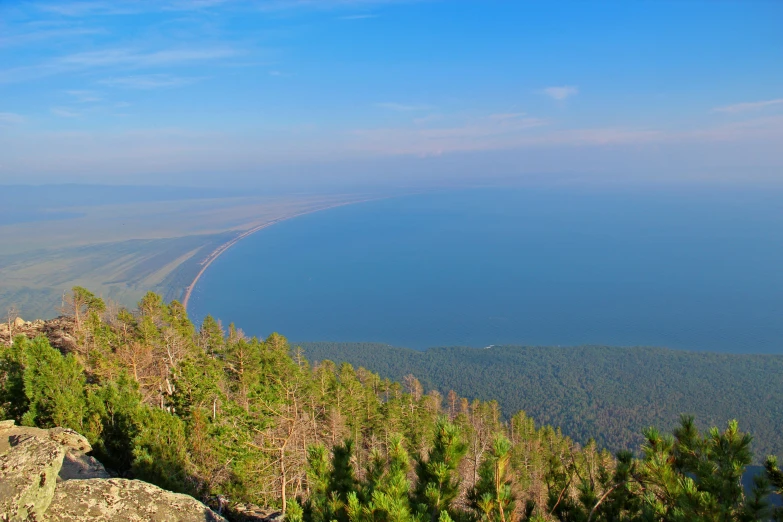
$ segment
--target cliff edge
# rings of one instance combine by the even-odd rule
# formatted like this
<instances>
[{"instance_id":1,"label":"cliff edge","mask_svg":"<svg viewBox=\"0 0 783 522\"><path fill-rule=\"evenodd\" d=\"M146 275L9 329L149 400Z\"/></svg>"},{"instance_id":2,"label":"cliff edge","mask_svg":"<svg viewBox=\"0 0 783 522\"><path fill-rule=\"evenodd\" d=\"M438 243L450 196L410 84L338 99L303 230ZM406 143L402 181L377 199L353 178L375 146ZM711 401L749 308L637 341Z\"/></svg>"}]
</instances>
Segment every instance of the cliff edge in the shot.
<instances>
[{"instance_id":1,"label":"cliff edge","mask_svg":"<svg viewBox=\"0 0 783 522\"><path fill-rule=\"evenodd\" d=\"M83 436L71 429L55 428L48 430L14 425L14 420L0 421L0 522L34 521L45 522L88 520L96 521L217 522L226 520L192 497L167 491L143 481L111 478L99 461L89 456L92 447Z\"/></svg>"}]
</instances>

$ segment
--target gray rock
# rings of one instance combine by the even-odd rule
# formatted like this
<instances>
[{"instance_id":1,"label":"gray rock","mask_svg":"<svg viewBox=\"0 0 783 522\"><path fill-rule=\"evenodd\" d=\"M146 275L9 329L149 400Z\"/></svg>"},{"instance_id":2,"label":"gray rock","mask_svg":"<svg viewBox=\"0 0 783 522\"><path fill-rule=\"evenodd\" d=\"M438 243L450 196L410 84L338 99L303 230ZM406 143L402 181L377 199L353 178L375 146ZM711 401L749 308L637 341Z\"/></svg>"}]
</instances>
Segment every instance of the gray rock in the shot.
<instances>
[{"instance_id":1,"label":"gray rock","mask_svg":"<svg viewBox=\"0 0 783 522\"><path fill-rule=\"evenodd\" d=\"M49 438L63 446L66 452L58 477L58 481L71 480L79 480L97 478L107 478L111 477L102 464L93 457L86 454L92 450L91 446L85 437L73 430L59 427L48 430Z\"/></svg>"},{"instance_id":2,"label":"gray rock","mask_svg":"<svg viewBox=\"0 0 783 522\"><path fill-rule=\"evenodd\" d=\"M169 492L150 484L141 481L122 479L90 479L65 481L59 484L47 515L47 520L65 522L72 521L91 520L96 522L107 521L136 522L225 522L223 518L193 498L186 495Z\"/></svg>"},{"instance_id":3,"label":"gray rock","mask_svg":"<svg viewBox=\"0 0 783 522\"><path fill-rule=\"evenodd\" d=\"M227 514L233 520L240 522L274 522L283 518L283 514L279 511L266 509L253 504L242 503L238 503L230 506L227 510Z\"/></svg>"},{"instance_id":4,"label":"gray rock","mask_svg":"<svg viewBox=\"0 0 783 522\"><path fill-rule=\"evenodd\" d=\"M73 480L80 480L98 478L111 478L111 476L100 462L91 456L75 453L69 453L65 455L58 477L58 481Z\"/></svg>"},{"instance_id":5,"label":"gray rock","mask_svg":"<svg viewBox=\"0 0 783 522\"><path fill-rule=\"evenodd\" d=\"M14 425L13 421L3 421L0 425L0 522L68 521L85 520L103 521L208 522L225 522L224 518L216 514L206 506L189 496L170 492L141 481L121 479L111 479L102 464L87 454L92 448L83 436L70 429L56 428L48 430Z\"/></svg>"},{"instance_id":6,"label":"gray rock","mask_svg":"<svg viewBox=\"0 0 783 522\"><path fill-rule=\"evenodd\" d=\"M49 438L45 429L14 427L0 432L0 520L11 522L33 520L41 520L53 497L57 478L65 452L65 448Z\"/></svg>"},{"instance_id":7,"label":"gray rock","mask_svg":"<svg viewBox=\"0 0 783 522\"><path fill-rule=\"evenodd\" d=\"M48 435L50 439L65 447L67 451L84 453L88 453L92 450L91 446L85 437L72 429L58 427L48 430Z\"/></svg>"},{"instance_id":8,"label":"gray rock","mask_svg":"<svg viewBox=\"0 0 783 522\"><path fill-rule=\"evenodd\" d=\"M62 479L64 457L70 462L64 474L67 478L101 476L106 473L101 464L84 454L92 449L85 437L71 429L56 428L49 430L23 426L15 426L13 420L0 421L0 521L33 520L40 519L51 503L58 478Z\"/></svg>"}]
</instances>

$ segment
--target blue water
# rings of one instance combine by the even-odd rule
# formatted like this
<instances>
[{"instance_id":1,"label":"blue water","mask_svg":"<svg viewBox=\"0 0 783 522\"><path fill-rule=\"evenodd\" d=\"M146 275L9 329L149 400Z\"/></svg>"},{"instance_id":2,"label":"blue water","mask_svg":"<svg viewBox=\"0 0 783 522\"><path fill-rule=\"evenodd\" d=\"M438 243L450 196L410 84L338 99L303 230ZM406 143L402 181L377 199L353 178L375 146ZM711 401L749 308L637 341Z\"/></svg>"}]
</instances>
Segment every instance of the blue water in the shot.
<instances>
[{"instance_id":1,"label":"blue water","mask_svg":"<svg viewBox=\"0 0 783 522\"><path fill-rule=\"evenodd\" d=\"M783 192L727 190L682 190L474 189L394 198L331 209L282 222L241 241L212 264L198 284L191 301L191 313L196 320L209 313L226 323L233 322L248 334L264 336L276 330L294 341L368 341L418 348L451 345L482 347L493 344L561 345L589 344L662 346L680 349L746 353L783 353Z\"/></svg>"}]
</instances>

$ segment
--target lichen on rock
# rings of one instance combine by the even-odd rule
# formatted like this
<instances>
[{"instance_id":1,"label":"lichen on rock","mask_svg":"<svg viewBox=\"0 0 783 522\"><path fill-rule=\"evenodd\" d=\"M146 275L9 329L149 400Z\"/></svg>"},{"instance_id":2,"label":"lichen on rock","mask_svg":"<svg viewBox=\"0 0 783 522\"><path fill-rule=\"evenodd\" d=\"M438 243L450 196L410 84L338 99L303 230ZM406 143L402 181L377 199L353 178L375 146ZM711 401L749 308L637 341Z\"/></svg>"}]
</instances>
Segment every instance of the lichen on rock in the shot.
<instances>
[{"instance_id":1,"label":"lichen on rock","mask_svg":"<svg viewBox=\"0 0 783 522\"><path fill-rule=\"evenodd\" d=\"M98 522L120 520L126 521L195 522L216 522L225 520L190 496L169 492L148 483L136 480L120 479L94 479L67 481L58 486L47 516L52 520L67 522L88 519Z\"/></svg>"},{"instance_id":2,"label":"lichen on rock","mask_svg":"<svg viewBox=\"0 0 783 522\"><path fill-rule=\"evenodd\" d=\"M91 450L90 444L82 435L70 429L56 428L48 430L14 425L14 421L0 421L0 522L61 521L92 520L96 521L225 522L224 518L190 496L170 492L148 483L135 480L111 478L99 461L88 455Z\"/></svg>"},{"instance_id":3,"label":"lichen on rock","mask_svg":"<svg viewBox=\"0 0 783 522\"><path fill-rule=\"evenodd\" d=\"M0 520L12 522L41 519L49 506L53 497L57 478L66 449L57 442L49 438L47 431L34 428L17 427L11 426L0 431Z\"/></svg>"}]
</instances>

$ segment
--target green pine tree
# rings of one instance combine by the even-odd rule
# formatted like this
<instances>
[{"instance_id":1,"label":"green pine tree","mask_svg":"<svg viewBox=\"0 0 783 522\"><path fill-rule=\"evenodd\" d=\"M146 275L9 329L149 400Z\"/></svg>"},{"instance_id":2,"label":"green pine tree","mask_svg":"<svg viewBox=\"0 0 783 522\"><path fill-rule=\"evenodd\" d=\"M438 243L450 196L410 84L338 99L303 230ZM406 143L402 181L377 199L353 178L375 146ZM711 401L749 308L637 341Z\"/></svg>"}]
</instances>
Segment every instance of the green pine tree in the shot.
<instances>
[{"instance_id":1,"label":"green pine tree","mask_svg":"<svg viewBox=\"0 0 783 522\"><path fill-rule=\"evenodd\" d=\"M349 519L347 509L350 494L355 494L358 489L359 484L356 478L353 466L351 461L353 454L353 441L347 440L342 444L334 447L333 451L331 471L329 475L327 490L327 494L330 506L329 510L332 514L333 518L341 522L348 522Z\"/></svg>"},{"instance_id":2,"label":"green pine tree","mask_svg":"<svg viewBox=\"0 0 783 522\"><path fill-rule=\"evenodd\" d=\"M188 446L184 422L178 417L157 407L144 407L139 414L139 430L133 441L133 457L132 472L135 477L177 492L195 493L194 483L190 480L189 472L191 468L187 451Z\"/></svg>"},{"instance_id":3,"label":"green pine tree","mask_svg":"<svg viewBox=\"0 0 783 522\"><path fill-rule=\"evenodd\" d=\"M142 406L140 393L136 382L123 372L115 381L110 381L93 390L88 393L88 429L95 456L105 465L119 472L125 472L130 469L133 463L134 438L139 434L139 417Z\"/></svg>"},{"instance_id":4,"label":"green pine tree","mask_svg":"<svg viewBox=\"0 0 783 522\"><path fill-rule=\"evenodd\" d=\"M21 419L23 424L48 428L58 426L71 428L82 432L87 409L85 390L86 379L82 367L73 355L64 356L58 351L50 346L49 341L44 337L39 337L32 341L20 339L21 349L24 353L24 371L23 376L24 390L28 403L28 409Z\"/></svg>"},{"instance_id":5,"label":"green pine tree","mask_svg":"<svg viewBox=\"0 0 783 522\"><path fill-rule=\"evenodd\" d=\"M349 500L348 513L352 522L412 522L414 518L411 508L409 496L410 485L407 474L410 470L410 460L401 435L393 435L389 442L388 457L384 457L379 449L374 451L372 456L365 483L360 495L355 493Z\"/></svg>"},{"instance_id":6,"label":"green pine tree","mask_svg":"<svg viewBox=\"0 0 783 522\"><path fill-rule=\"evenodd\" d=\"M484 522L508 522L514 519L515 501L512 491L510 467L511 449L511 442L503 434L496 434L493 443L491 450L485 457L479 469L479 480L468 494L468 500L478 519Z\"/></svg>"},{"instance_id":7,"label":"green pine tree","mask_svg":"<svg viewBox=\"0 0 783 522\"><path fill-rule=\"evenodd\" d=\"M26 337L20 336L15 338L11 346L7 347L0 346L0 415L3 419L10 418L20 422L29 407L29 399L25 393L24 376L26 357L26 348L30 345Z\"/></svg>"},{"instance_id":8,"label":"green pine tree","mask_svg":"<svg viewBox=\"0 0 783 522\"><path fill-rule=\"evenodd\" d=\"M432 522L438 521L442 513L448 513L452 503L458 494L460 481L457 469L467 450L467 446L461 438L459 428L447 420L442 418L437 423L435 429L435 439L426 459L419 457L416 461L417 484L413 496L418 512L424 515Z\"/></svg>"},{"instance_id":9,"label":"green pine tree","mask_svg":"<svg viewBox=\"0 0 783 522\"><path fill-rule=\"evenodd\" d=\"M330 476L328 455L325 447L321 443L308 447L307 466L307 481L309 492L309 496L301 502L302 512L302 519L306 522L329 522L333 518L330 508L328 495ZM293 513L287 512L286 515L292 522L299 515L295 507Z\"/></svg>"},{"instance_id":10,"label":"green pine tree","mask_svg":"<svg viewBox=\"0 0 783 522\"><path fill-rule=\"evenodd\" d=\"M769 456L765 463L765 470L767 483L771 486L774 492L781 497L783 497L783 472L778 465L777 457L773 456ZM783 507L776 507L772 514L775 521L783 521Z\"/></svg>"},{"instance_id":11,"label":"green pine tree","mask_svg":"<svg viewBox=\"0 0 783 522\"><path fill-rule=\"evenodd\" d=\"M644 457L640 480L646 489L645 498L647 511L666 520L715 521L727 521L754 520L755 514L751 513L746 505L741 480L746 467L752 460L752 454L750 450L751 436L740 432L736 421L730 421L726 430L722 432L713 427L706 436L702 436L697 430L692 416L682 416L680 427L675 430L673 436L663 436L652 427L645 432L646 442L643 447Z\"/></svg>"}]
</instances>

